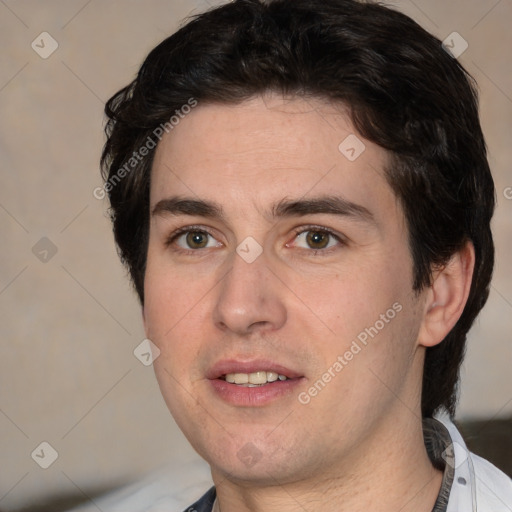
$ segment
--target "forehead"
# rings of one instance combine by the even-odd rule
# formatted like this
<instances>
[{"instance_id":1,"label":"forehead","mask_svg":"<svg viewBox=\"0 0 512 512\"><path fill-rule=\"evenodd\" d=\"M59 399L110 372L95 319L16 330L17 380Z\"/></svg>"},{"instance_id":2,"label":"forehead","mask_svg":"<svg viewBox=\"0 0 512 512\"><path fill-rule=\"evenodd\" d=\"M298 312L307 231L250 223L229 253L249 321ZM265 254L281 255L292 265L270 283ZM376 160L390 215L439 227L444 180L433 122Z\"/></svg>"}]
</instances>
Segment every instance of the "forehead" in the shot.
<instances>
[{"instance_id":1,"label":"forehead","mask_svg":"<svg viewBox=\"0 0 512 512\"><path fill-rule=\"evenodd\" d=\"M395 200L384 176L384 169L388 161L387 151L361 137L353 127L345 108L318 99L286 98L274 94L263 97L256 97L237 105L209 104L199 105L163 137L157 148L152 170L151 189L151 207L166 197L180 195L214 200L228 210L232 207L240 215L251 208L263 209L287 197L296 199L328 194L338 194L352 201L384 207Z\"/></svg>"}]
</instances>

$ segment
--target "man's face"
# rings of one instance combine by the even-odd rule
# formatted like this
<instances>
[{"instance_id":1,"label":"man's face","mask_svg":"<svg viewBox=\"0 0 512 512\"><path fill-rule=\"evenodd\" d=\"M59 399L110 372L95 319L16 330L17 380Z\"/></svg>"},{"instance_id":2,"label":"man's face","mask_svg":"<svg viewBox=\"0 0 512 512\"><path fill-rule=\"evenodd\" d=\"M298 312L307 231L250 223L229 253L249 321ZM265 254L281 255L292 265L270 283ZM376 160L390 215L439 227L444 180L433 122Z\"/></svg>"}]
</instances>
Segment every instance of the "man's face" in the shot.
<instances>
[{"instance_id":1,"label":"man's face","mask_svg":"<svg viewBox=\"0 0 512 512\"><path fill-rule=\"evenodd\" d=\"M412 292L412 263L403 213L383 174L388 154L382 149L359 136L342 110L319 100L284 100L276 95L253 99L237 106L200 105L160 142L153 164L150 196L151 219L146 275L144 317L147 335L162 352L153 365L168 408L195 449L212 465L214 473L236 480L270 484L290 482L336 471L340 464L349 464L384 441L394 442L419 411L423 349L417 343L423 301Z\"/></svg>"}]
</instances>

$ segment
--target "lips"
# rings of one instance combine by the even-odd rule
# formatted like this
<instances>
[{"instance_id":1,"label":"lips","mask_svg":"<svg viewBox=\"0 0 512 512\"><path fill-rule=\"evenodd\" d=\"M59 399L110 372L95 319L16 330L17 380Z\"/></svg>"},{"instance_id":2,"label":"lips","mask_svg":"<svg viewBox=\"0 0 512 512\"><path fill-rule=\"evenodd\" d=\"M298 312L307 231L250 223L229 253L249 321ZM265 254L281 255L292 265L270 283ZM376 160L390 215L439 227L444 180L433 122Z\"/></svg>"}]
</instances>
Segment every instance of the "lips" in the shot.
<instances>
[{"instance_id":1,"label":"lips","mask_svg":"<svg viewBox=\"0 0 512 512\"><path fill-rule=\"evenodd\" d=\"M277 400L291 399L297 394L297 388L305 377L297 371L281 364L268 360L262 360L242 361L234 360L223 360L216 363L207 374L212 390L216 396L229 405L240 407L259 407L271 404Z\"/></svg>"},{"instance_id":2,"label":"lips","mask_svg":"<svg viewBox=\"0 0 512 512\"><path fill-rule=\"evenodd\" d=\"M232 360L222 360L216 363L207 373L207 378L211 380L216 379L225 379L226 375L235 374L248 374L248 375L259 372L274 373L285 377L288 379L293 379L302 377L303 375L296 371L285 366L269 360L261 360L243 361L231 359Z\"/></svg>"}]
</instances>

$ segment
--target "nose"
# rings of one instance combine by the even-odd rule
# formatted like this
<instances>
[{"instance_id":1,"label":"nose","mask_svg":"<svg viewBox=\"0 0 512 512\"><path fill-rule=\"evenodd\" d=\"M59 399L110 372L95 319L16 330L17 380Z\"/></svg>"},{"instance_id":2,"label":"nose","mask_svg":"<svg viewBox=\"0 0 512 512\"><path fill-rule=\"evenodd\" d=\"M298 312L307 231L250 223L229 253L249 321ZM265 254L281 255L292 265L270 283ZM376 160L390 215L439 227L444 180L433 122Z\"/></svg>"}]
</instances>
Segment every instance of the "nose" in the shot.
<instances>
[{"instance_id":1,"label":"nose","mask_svg":"<svg viewBox=\"0 0 512 512\"><path fill-rule=\"evenodd\" d=\"M286 323L287 313L284 301L285 286L276 276L270 268L264 252L254 262L248 263L238 253L234 253L230 261L231 267L217 289L218 295L213 313L213 321L218 328L224 331L230 331L240 336L247 336L259 330L270 331L281 328Z\"/></svg>"}]
</instances>

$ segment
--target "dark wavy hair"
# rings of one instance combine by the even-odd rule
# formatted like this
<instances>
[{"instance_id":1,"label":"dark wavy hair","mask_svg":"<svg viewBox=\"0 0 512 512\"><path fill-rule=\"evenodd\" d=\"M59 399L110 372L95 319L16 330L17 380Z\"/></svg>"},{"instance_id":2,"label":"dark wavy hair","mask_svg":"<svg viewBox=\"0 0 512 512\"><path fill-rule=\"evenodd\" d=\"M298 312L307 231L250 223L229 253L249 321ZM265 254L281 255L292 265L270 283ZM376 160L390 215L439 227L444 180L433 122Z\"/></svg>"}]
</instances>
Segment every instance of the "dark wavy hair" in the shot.
<instances>
[{"instance_id":1,"label":"dark wavy hair","mask_svg":"<svg viewBox=\"0 0 512 512\"><path fill-rule=\"evenodd\" d=\"M164 127L171 128L169 120L193 99L199 103L237 104L268 91L327 100L348 107L353 124L362 136L388 150L392 157L385 174L405 213L414 268L414 290L418 292L431 284L432 270L443 266L455 252L471 240L477 255L469 298L460 319L441 344L427 349L423 376L422 415L429 418L442 405L454 416L457 401L459 372L464 355L467 332L487 299L494 262L494 248L490 227L495 204L495 194L478 113L478 99L474 81L456 59L446 52L440 41L408 17L383 5L352 0L237 0L194 17L150 52L134 80L110 99L105 107L107 139L101 161L115 238L122 261L126 264L142 305L149 225L149 183L154 150L140 159L140 149Z\"/></svg>"}]
</instances>

